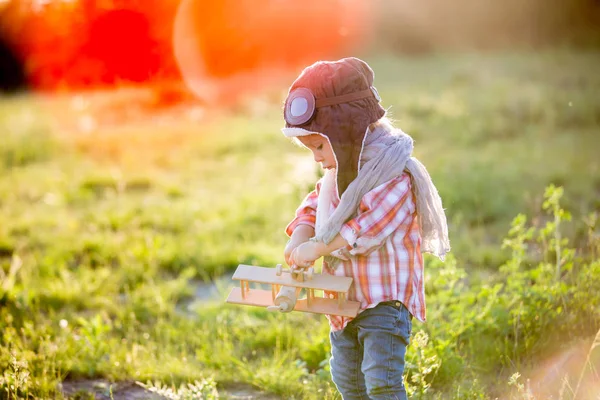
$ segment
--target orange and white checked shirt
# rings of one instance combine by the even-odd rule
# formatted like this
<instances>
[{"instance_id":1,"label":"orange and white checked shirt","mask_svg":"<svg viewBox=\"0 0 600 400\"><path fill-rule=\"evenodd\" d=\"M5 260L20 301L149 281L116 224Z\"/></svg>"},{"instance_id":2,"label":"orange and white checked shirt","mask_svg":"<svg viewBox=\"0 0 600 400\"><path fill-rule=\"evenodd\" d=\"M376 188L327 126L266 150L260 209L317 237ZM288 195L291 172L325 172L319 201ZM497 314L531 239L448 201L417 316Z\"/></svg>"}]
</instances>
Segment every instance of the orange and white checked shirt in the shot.
<instances>
[{"instance_id":1,"label":"orange and white checked shirt","mask_svg":"<svg viewBox=\"0 0 600 400\"><path fill-rule=\"evenodd\" d=\"M347 299L360 302L360 312L376 306L379 302L398 300L402 302L416 319L424 322L426 318L423 259L420 248L421 238L416 216L416 204L409 173L401 175L375 188L366 194L361 201L357 216L343 225L340 234L350 245L332 253L342 259L335 270L330 269L328 265L324 263L323 273L354 278ZM316 189L308 194L296 211L296 216L285 229L289 237L298 225L308 225L315 228L317 201L322 180L316 183ZM327 316L332 330L341 330L350 322L352 318L337 316ZM334 196L332 207L336 208L339 203L339 196Z\"/></svg>"}]
</instances>

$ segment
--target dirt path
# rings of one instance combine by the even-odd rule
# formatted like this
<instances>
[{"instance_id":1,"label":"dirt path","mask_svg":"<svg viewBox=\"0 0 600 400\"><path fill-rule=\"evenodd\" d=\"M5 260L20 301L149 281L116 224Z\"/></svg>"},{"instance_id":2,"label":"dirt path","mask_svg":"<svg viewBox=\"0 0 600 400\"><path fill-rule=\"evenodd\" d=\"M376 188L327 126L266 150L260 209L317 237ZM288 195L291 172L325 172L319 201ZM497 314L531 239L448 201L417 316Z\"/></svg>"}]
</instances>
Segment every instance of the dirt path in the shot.
<instances>
[{"instance_id":1,"label":"dirt path","mask_svg":"<svg viewBox=\"0 0 600 400\"><path fill-rule=\"evenodd\" d=\"M66 381L62 383L62 391L65 397L72 399L88 399L92 394L96 400L160 400L169 398L163 397L151 392L131 381L112 383L101 379L93 380L78 380ZM218 389L219 399L242 400L281 400L281 398L276 396L267 394L258 390L248 385L237 384Z\"/></svg>"},{"instance_id":2,"label":"dirt path","mask_svg":"<svg viewBox=\"0 0 600 400\"><path fill-rule=\"evenodd\" d=\"M79 380L69 380L62 382L62 391L65 397L75 399L87 399L92 394L96 400L159 400L168 398L151 392L132 381L114 383L101 379L81 379ZM210 283L194 282L194 297L179 308L179 312L192 314L192 310L207 301L214 301L223 297L231 283L231 273ZM230 384L224 387L218 387L219 398L234 400L281 400L280 397L262 392L249 385L241 384Z\"/></svg>"}]
</instances>

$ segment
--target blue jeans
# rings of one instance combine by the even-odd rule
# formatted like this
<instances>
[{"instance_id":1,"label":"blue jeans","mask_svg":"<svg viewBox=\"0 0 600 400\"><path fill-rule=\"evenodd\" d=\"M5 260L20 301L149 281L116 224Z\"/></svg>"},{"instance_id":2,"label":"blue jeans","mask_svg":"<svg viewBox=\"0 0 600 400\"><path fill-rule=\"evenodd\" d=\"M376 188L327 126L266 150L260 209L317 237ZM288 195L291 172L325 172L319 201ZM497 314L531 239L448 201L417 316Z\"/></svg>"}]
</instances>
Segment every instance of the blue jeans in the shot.
<instances>
[{"instance_id":1,"label":"blue jeans","mask_svg":"<svg viewBox=\"0 0 600 400\"><path fill-rule=\"evenodd\" d=\"M406 347L408 346L412 328L412 315L401 302L397 301L381 302L375 307L362 312L341 331L332 331L330 335L332 354L330 361L332 379L344 400L366 400L371 399L392 400L405 400L407 397L403 381Z\"/></svg>"}]
</instances>

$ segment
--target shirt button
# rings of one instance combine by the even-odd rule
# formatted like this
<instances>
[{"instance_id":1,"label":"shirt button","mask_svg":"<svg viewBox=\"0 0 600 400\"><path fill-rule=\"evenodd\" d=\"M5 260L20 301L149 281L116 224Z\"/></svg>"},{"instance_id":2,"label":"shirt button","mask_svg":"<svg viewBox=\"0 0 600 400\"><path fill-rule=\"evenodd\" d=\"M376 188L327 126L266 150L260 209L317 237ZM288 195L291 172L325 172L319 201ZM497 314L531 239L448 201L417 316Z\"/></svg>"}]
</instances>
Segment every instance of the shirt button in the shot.
<instances>
[{"instance_id":1,"label":"shirt button","mask_svg":"<svg viewBox=\"0 0 600 400\"><path fill-rule=\"evenodd\" d=\"M353 248L357 248L358 247L356 242L355 244L354 242L353 247Z\"/></svg>"}]
</instances>

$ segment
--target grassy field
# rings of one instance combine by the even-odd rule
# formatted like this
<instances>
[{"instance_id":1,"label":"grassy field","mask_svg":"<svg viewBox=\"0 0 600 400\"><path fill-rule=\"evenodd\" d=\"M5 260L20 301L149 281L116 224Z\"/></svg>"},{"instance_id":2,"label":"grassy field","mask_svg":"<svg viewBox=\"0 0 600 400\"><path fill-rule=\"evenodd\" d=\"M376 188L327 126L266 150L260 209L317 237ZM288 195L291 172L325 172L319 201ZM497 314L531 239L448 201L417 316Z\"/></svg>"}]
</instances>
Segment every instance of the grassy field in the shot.
<instances>
[{"instance_id":1,"label":"grassy field","mask_svg":"<svg viewBox=\"0 0 600 400\"><path fill-rule=\"evenodd\" d=\"M28 96L0 100L0 372L0 398L61 398L59 382L90 378L143 382L155 387L181 388L177 398L214 398L233 384L246 383L285 399L338 399L328 374L328 327L324 318L298 313L282 315L210 301L187 310L197 280L208 281L234 269L239 263L272 266L281 262L286 239L283 230L301 199L311 189L319 173L310 155L281 136L283 87L230 110L213 111L195 107L174 107L168 111L139 111L144 118L126 119L137 104L116 100L100 114L92 111L92 97L37 99ZM416 140L415 153L429 169L443 199L449 220L452 254L444 265L427 256L428 323L416 324L407 358L407 383L413 398L438 399L548 398L593 399L600 361L600 350L591 346L600 326L600 242L597 219L600 208L600 54L562 50L533 54L442 55L418 58L368 57L376 73L376 85L395 122ZM181 385L196 381L195 395ZM78 393L77 398L94 398L91 394Z\"/></svg>"}]
</instances>

